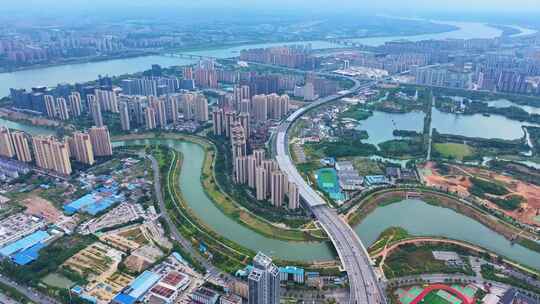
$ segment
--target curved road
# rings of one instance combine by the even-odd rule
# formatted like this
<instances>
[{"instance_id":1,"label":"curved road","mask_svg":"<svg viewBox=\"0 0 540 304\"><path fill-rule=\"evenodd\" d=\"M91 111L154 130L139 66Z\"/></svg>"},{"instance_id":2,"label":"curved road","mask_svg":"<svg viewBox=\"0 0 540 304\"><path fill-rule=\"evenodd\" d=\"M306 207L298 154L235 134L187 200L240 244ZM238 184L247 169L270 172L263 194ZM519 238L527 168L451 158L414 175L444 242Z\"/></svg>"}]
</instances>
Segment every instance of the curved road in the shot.
<instances>
[{"instance_id":1,"label":"curved road","mask_svg":"<svg viewBox=\"0 0 540 304\"><path fill-rule=\"evenodd\" d=\"M325 200L304 180L294 165L289 154L287 134L293 122L308 111L321 105L370 87L375 83L371 81L361 82L354 78L344 77L354 82L354 86L348 91L325 97L313 102L307 106L299 109L290 115L279 127L275 143L276 159L281 170L286 173L290 181L298 185L300 195L304 201L311 209L314 215L327 233L337 251L343 266L347 272L349 279L351 304L386 304L386 298L375 273L369 256L363 244L351 227L333 210L328 207Z\"/></svg>"}]
</instances>

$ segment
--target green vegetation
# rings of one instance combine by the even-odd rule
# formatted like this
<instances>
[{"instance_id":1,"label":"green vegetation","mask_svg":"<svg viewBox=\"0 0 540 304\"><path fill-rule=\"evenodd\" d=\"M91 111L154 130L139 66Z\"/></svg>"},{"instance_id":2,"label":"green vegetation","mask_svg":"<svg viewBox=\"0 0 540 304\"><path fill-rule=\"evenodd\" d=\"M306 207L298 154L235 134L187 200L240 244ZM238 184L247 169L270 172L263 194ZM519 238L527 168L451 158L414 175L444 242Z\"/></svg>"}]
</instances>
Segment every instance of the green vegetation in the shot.
<instances>
[{"instance_id":1,"label":"green vegetation","mask_svg":"<svg viewBox=\"0 0 540 304\"><path fill-rule=\"evenodd\" d=\"M400 227L390 227L385 230L381 233L377 239L368 249L370 253L375 253L379 251L385 247L390 245L395 242L408 238L411 236L406 230Z\"/></svg>"},{"instance_id":2,"label":"green vegetation","mask_svg":"<svg viewBox=\"0 0 540 304\"><path fill-rule=\"evenodd\" d=\"M342 140L334 142L329 142L309 143L304 146L317 152L314 153L320 154L325 156L329 156L337 158L360 156L369 156L377 153L377 149L374 145L370 144L363 143L359 140L345 141Z\"/></svg>"},{"instance_id":3,"label":"green vegetation","mask_svg":"<svg viewBox=\"0 0 540 304\"><path fill-rule=\"evenodd\" d=\"M428 293L425 298L424 297L423 303L436 304L451 304L450 302L437 295L437 291L433 291L429 293Z\"/></svg>"},{"instance_id":4,"label":"green vegetation","mask_svg":"<svg viewBox=\"0 0 540 304\"><path fill-rule=\"evenodd\" d=\"M514 286L540 294L540 288L531 285L526 282L516 278L504 275L500 271L496 270L493 266L489 265L481 265L481 272L484 279L495 281Z\"/></svg>"},{"instance_id":5,"label":"green vegetation","mask_svg":"<svg viewBox=\"0 0 540 304\"><path fill-rule=\"evenodd\" d=\"M509 192L505 187L499 184L482 179L474 177L470 178L472 185L469 190L471 193L479 197L484 198L486 194L490 194L499 196L508 194Z\"/></svg>"},{"instance_id":6,"label":"green vegetation","mask_svg":"<svg viewBox=\"0 0 540 304\"><path fill-rule=\"evenodd\" d=\"M357 105L353 106L352 106L344 112L340 113L339 117L342 118L347 118L354 119L359 121L367 119L373 115L373 112L369 110L366 110L363 106Z\"/></svg>"},{"instance_id":7,"label":"green vegetation","mask_svg":"<svg viewBox=\"0 0 540 304\"><path fill-rule=\"evenodd\" d=\"M358 170L359 174L363 176L368 175L377 175L384 174L384 171L378 161L372 160L365 158L355 158L353 162L354 166L355 169Z\"/></svg>"},{"instance_id":8,"label":"green vegetation","mask_svg":"<svg viewBox=\"0 0 540 304\"><path fill-rule=\"evenodd\" d=\"M381 151L380 155L381 154L386 157L397 158L407 157L406 158L422 157L424 153L423 143L421 137L411 139L396 139L383 142L378 145Z\"/></svg>"},{"instance_id":9,"label":"green vegetation","mask_svg":"<svg viewBox=\"0 0 540 304\"><path fill-rule=\"evenodd\" d=\"M540 154L540 127L527 126L526 128L530 136L531 141L533 145L533 151L536 155Z\"/></svg>"},{"instance_id":10,"label":"green vegetation","mask_svg":"<svg viewBox=\"0 0 540 304\"><path fill-rule=\"evenodd\" d=\"M490 198L489 200L496 204L500 207L506 210L510 210L511 211L520 208L521 203L524 201L524 197L517 195L511 195L505 198Z\"/></svg>"},{"instance_id":11,"label":"green vegetation","mask_svg":"<svg viewBox=\"0 0 540 304\"><path fill-rule=\"evenodd\" d=\"M461 247L453 245L426 245L418 246L409 244L401 246L388 256L383 267L385 273L388 278L393 278L411 275L430 273L461 273L469 275L473 275L473 271L464 259L464 267L447 266L445 262L436 260L433 257L432 250L444 250L455 251L461 254L465 253Z\"/></svg>"},{"instance_id":12,"label":"green vegetation","mask_svg":"<svg viewBox=\"0 0 540 304\"><path fill-rule=\"evenodd\" d=\"M443 157L449 159L463 160L465 158L473 154L473 149L469 146L465 144L453 143L434 143L434 149Z\"/></svg>"}]
</instances>

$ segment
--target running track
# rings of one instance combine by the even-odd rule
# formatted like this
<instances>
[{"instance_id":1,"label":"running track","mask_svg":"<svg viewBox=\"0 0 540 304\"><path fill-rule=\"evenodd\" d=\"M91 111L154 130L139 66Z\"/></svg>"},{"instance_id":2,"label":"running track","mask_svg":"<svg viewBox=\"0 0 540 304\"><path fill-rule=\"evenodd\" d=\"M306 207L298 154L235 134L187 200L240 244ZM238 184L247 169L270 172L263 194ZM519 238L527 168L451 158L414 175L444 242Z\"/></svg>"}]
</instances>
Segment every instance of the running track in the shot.
<instances>
[{"instance_id":1,"label":"running track","mask_svg":"<svg viewBox=\"0 0 540 304\"><path fill-rule=\"evenodd\" d=\"M437 290L444 290L458 297L462 302L462 304L472 304L467 298L467 297L457 290L453 288L443 284L433 284L424 289L410 304L416 304L422 301L427 294L428 294L432 291Z\"/></svg>"}]
</instances>

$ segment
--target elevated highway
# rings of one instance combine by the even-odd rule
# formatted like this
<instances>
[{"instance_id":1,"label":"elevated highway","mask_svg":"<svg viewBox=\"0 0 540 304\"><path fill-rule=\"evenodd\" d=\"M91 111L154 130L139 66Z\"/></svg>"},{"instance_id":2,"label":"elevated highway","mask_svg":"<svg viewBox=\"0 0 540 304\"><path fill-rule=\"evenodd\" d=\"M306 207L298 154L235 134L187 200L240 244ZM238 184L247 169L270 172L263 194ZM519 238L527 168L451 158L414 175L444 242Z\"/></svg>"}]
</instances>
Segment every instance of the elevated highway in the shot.
<instances>
[{"instance_id":1,"label":"elevated highway","mask_svg":"<svg viewBox=\"0 0 540 304\"><path fill-rule=\"evenodd\" d=\"M311 210L331 240L348 275L350 288L350 304L386 304L386 299L379 283L367 251L361 241L351 227L333 210L328 207L325 201L318 192L311 187L302 177L292 162L289 151L287 134L294 121L308 111L325 103L333 101L372 86L375 82L369 81L362 82L353 78L347 78L354 82L354 86L348 91L322 98L294 112L279 126L275 143L276 159L282 171L287 174L290 180L298 185L300 195L305 203Z\"/></svg>"}]
</instances>

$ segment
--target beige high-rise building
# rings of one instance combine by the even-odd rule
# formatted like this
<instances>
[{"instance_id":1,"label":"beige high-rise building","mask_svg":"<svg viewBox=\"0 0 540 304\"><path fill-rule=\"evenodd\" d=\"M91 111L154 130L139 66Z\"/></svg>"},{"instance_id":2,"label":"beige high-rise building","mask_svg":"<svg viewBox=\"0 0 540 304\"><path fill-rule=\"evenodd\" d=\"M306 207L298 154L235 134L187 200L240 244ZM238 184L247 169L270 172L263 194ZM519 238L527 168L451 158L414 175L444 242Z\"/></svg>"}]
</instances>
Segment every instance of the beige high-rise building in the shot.
<instances>
[{"instance_id":1,"label":"beige high-rise building","mask_svg":"<svg viewBox=\"0 0 540 304\"><path fill-rule=\"evenodd\" d=\"M94 156L112 156L112 146L110 138L109 130L108 130L107 126L97 127L95 126L90 129L88 133L92 144L93 152Z\"/></svg>"},{"instance_id":2,"label":"beige high-rise building","mask_svg":"<svg viewBox=\"0 0 540 304\"><path fill-rule=\"evenodd\" d=\"M241 86L235 86L233 90L234 108L239 111L240 111L240 104L242 100L249 100L251 96L250 93L250 87L247 85L243 85Z\"/></svg>"},{"instance_id":3,"label":"beige high-rise building","mask_svg":"<svg viewBox=\"0 0 540 304\"><path fill-rule=\"evenodd\" d=\"M157 126L156 119L156 115L155 111L152 107L148 107L144 110L145 112L145 117L146 129L148 130L152 130L156 128Z\"/></svg>"},{"instance_id":4,"label":"beige high-rise building","mask_svg":"<svg viewBox=\"0 0 540 304\"><path fill-rule=\"evenodd\" d=\"M120 117L121 127L123 131L129 131L131 128L130 115L129 110L129 106L127 102L120 102L119 105L119 111Z\"/></svg>"},{"instance_id":5,"label":"beige high-rise building","mask_svg":"<svg viewBox=\"0 0 540 304\"><path fill-rule=\"evenodd\" d=\"M57 109L56 102L53 96L49 95L45 95L44 97L44 101L46 110L46 113L49 118L55 118L57 115Z\"/></svg>"},{"instance_id":6,"label":"beige high-rise building","mask_svg":"<svg viewBox=\"0 0 540 304\"><path fill-rule=\"evenodd\" d=\"M167 95L166 98L165 102L166 108L167 119L169 122L176 123L178 120L179 109L180 99L180 95L178 94L174 94L172 95Z\"/></svg>"},{"instance_id":7,"label":"beige high-rise building","mask_svg":"<svg viewBox=\"0 0 540 304\"><path fill-rule=\"evenodd\" d=\"M185 120L190 120L194 119L195 98L195 94L189 93L185 94L181 94L181 107L183 115Z\"/></svg>"},{"instance_id":8,"label":"beige high-rise building","mask_svg":"<svg viewBox=\"0 0 540 304\"><path fill-rule=\"evenodd\" d=\"M31 162L32 161L32 157L27 135L25 133L17 131L15 131L11 133L13 144L17 158L20 161L27 162Z\"/></svg>"},{"instance_id":9,"label":"beige high-rise building","mask_svg":"<svg viewBox=\"0 0 540 304\"><path fill-rule=\"evenodd\" d=\"M75 132L72 139L73 145L73 149L69 149L74 151L73 157L79 162L89 165L93 165L95 162L93 150L92 141L90 135L86 133L79 132Z\"/></svg>"},{"instance_id":10,"label":"beige high-rise building","mask_svg":"<svg viewBox=\"0 0 540 304\"><path fill-rule=\"evenodd\" d=\"M213 132L215 136L222 136L224 133L224 113L223 109L219 108L215 108L212 113Z\"/></svg>"},{"instance_id":11,"label":"beige high-rise building","mask_svg":"<svg viewBox=\"0 0 540 304\"><path fill-rule=\"evenodd\" d=\"M82 113L82 106L81 97L79 92L72 92L70 96L68 97L70 110L72 116L77 117L81 115Z\"/></svg>"},{"instance_id":12,"label":"beige high-rise building","mask_svg":"<svg viewBox=\"0 0 540 304\"><path fill-rule=\"evenodd\" d=\"M104 125L102 115L101 108L100 104L96 98L95 95L88 94L87 97L88 104L89 108L89 112L94 121L94 125L100 127Z\"/></svg>"},{"instance_id":13,"label":"beige high-rise building","mask_svg":"<svg viewBox=\"0 0 540 304\"><path fill-rule=\"evenodd\" d=\"M197 95L197 96L195 100L194 116L195 120L196 120L200 122L204 122L208 121L208 100L202 95Z\"/></svg>"},{"instance_id":14,"label":"beige high-rise building","mask_svg":"<svg viewBox=\"0 0 540 304\"><path fill-rule=\"evenodd\" d=\"M257 161L255 155L251 155L247 157L247 178L248 186L253 189L257 188L256 187L256 177Z\"/></svg>"},{"instance_id":15,"label":"beige high-rise building","mask_svg":"<svg viewBox=\"0 0 540 304\"><path fill-rule=\"evenodd\" d=\"M256 165L259 166L261 165L263 160L265 160L265 150L263 149L257 149L253 150L253 155L255 156L256 160Z\"/></svg>"},{"instance_id":16,"label":"beige high-rise building","mask_svg":"<svg viewBox=\"0 0 540 304\"><path fill-rule=\"evenodd\" d=\"M276 170L271 173L271 191L270 196L272 205L276 207L281 207L284 202L285 192L287 184L286 176L282 171Z\"/></svg>"},{"instance_id":17,"label":"beige high-rise building","mask_svg":"<svg viewBox=\"0 0 540 304\"><path fill-rule=\"evenodd\" d=\"M0 156L11 158L15 157L15 151L12 140L12 137L9 129L5 127L0 127Z\"/></svg>"},{"instance_id":18,"label":"beige high-rise building","mask_svg":"<svg viewBox=\"0 0 540 304\"><path fill-rule=\"evenodd\" d=\"M165 101L154 96L150 96L150 107L152 107L155 113L155 116L157 125L161 128L165 128L167 124L167 118L165 106Z\"/></svg>"},{"instance_id":19,"label":"beige high-rise building","mask_svg":"<svg viewBox=\"0 0 540 304\"><path fill-rule=\"evenodd\" d=\"M49 170L65 175L70 175L72 171L69 156L69 147L67 143L58 141L52 137L36 136L33 139L34 154L36 158L36 165L41 168Z\"/></svg>"},{"instance_id":20,"label":"beige high-rise building","mask_svg":"<svg viewBox=\"0 0 540 304\"><path fill-rule=\"evenodd\" d=\"M255 95L252 99L251 114L255 122L257 123L266 121L268 118L268 99L266 95Z\"/></svg>"},{"instance_id":21,"label":"beige high-rise building","mask_svg":"<svg viewBox=\"0 0 540 304\"><path fill-rule=\"evenodd\" d=\"M65 99L63 98L57 98L56 101L58 107L57 109L58 117L62 120L69 120L70 118L69 110L68 105Z\"/></svg>"},{"instance_id":22,"label":"beige high-rise building","mask_svg":"<svg viewBox=\"0 0 540 304\"><path fill-rule=\"evenodd\" d=\"M247 146L246 139L245 130L239 122L235 122L237 123L234 123L231 129L231 141L232 151L233 161L235 157L246 156L247 150Z\"/></svg>"},{"instance_id":23,"label":"beige high-rise building","mask_svg":"<svg viewBox=\"0 0 540 304\"><path fill-rule=\"evenodd\" d=\"M268 183L268 175L264 167L257 167L256 170L256 196L257 200L261 201L262 200L266 200L268 196L267 196L268 191L267 187Z\"/></svg>"},{"instance_id":24,"label":"beige high-rise building","mask_svg":"<svg viewBox=\"0 0 540 304\"><path fill-rule=\"evenodd\" d=\"M251 103L250 99L242 99L239 104L238 109L239 112L247 113L251 113Z\"/></svg>"},{"instance_id":25,"label":"beige high-rise building","mask_svg":"<svg viewBox=\"0 0 540 304\"><path fill-rule=\"evenodd\" d=\"M288 199L288 209L295 210L295 209L299 208L300 204L299 190L297 185L289 180L288 185L287 193Z\"/></svg>"},{"instance_id":26,"label":"beige high-rise building","mask_svg":"<svg viewBox=\"0 0 540 304\"><path fill-rule=\"evenodd\" d=\"M231 135L231 129L233 125L236 121L236 112L234 111L226 111L225 114L225 123L224 121L225 133L225 134L228 139Z\"/></svg>"},{"instance_id":27,"label":"beige high-rise building","mask_svg":"<svg viewBox=\"0 0 540 304\"><path fill-rule=\"evenodd\" d=\"M118 105L118 101L115 92L107 90L96 89L95 91L95 95L97 100L100 104L101 109L104 111L109 112L118 113L119 110Z\"/></svg>"},{"instance_id":28,"label":"beige high-rise building","mask_svg":"<svg viewBox=\"0 0 540 304\"><path fill-rule=\"evenodd\" d=\"M272 160L263 160L261 163L261 165L266 171L267 176L266 181L267 179L267 184L266 188L267 190L267 194L270 195L271 189L271 173L279 169L279 167L276 161Z\"/></svg>"},{"instance_id":29,"label":"beige high-rise building","mask_svg":"<svg viewBox=\"0 0 540 304\"><path fill-rule=\"evenodd\" d=\"M280 96L276 94L271 94L269 95L268 96L268 110L269 114L268 114L271 119L280 120L284 118L288 111L289 103L289 99L288 95L282 95Z\"/></svg>"},{"instance_id":30,"label":"beige high-rise building","mask_svg":"<svg viewBox=\"0 0 540 304\"><path fill-rule=\"evenodd\" d=\"M247 158L246 156L236 157L235 160L234 164L235 182L238 184L245 184L247 181L248 176L246 175L248 174L247 169Z\"/></svg>"},{"instance_id":31,"label":"beige high-rise building","mask_svg":"<svg viewBox=\"0 0 540 304\"><path fill-rule=\"evenodd\" d=\"M243 112L238 115L238 119L240 123L244 129L247 142L249 140L251 132L250 123L250 117L249 113Z\"/></svg>"}]
</instances>

